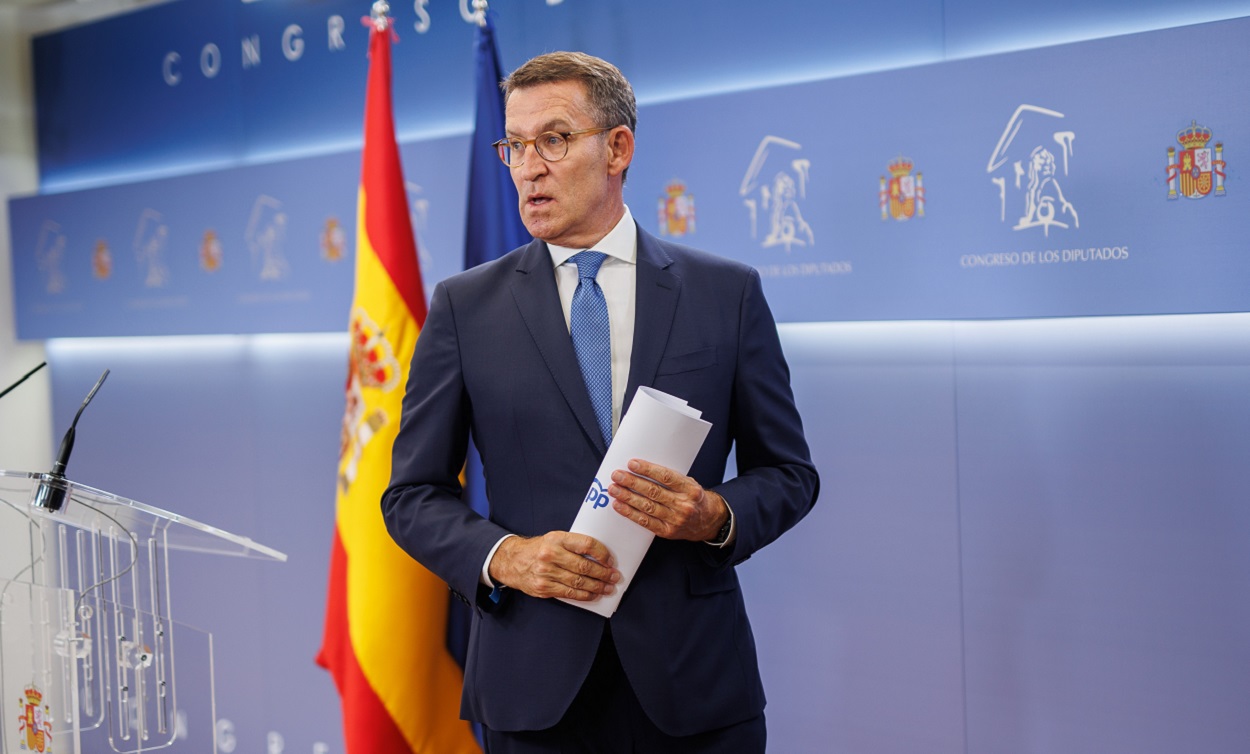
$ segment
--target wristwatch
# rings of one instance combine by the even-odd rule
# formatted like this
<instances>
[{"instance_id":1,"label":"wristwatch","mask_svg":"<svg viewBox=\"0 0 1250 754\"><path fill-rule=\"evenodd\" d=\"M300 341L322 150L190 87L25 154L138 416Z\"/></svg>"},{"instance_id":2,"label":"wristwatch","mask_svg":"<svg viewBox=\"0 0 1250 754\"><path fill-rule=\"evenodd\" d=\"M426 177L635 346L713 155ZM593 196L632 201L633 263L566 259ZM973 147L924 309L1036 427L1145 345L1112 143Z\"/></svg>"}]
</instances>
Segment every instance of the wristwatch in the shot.
<instances>
[{"instance_id":1,"label":"wristwatch","mask_svg":"<svg viewBox=\"0 0 1250 754\"><path fill-rule=\"evenodd\" d=\"M708 544L719 546L725 544L728 538L732 528L733 518L732 510L728 510L729 515L726 521L713 539L707 541Z\"/></svg>"}]
</instances>

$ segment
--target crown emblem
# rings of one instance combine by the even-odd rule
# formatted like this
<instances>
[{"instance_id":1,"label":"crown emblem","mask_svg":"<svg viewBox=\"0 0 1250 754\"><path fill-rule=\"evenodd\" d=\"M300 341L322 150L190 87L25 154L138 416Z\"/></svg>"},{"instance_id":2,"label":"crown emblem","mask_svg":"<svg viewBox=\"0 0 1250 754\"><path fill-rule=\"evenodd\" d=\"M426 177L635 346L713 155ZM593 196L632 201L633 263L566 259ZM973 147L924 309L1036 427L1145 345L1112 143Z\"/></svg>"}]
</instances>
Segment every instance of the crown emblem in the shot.
<instances>
[{"instance_id":1,"label":"crown emblem","mask_svg":"<svg viewBox=\"0 0 1250 754\"><path fill-rule=\"evenodd\" d=\"M923 183L923 174L918 172L913 175L914 160L900 155L886 163L890 179L879 175L879 206L882 220L892 219L899 221L905 221L911 218L924 216L925 193Z\"/></svg>"},{"instance_id":2,"label":"crown emblem","mask_svg":"<svg viewBox=\"0 0 1250 754\"><path fill-rule=\"evenodd\" d=\"M678 178L674 178L664 186L664 195L659 197L657 206L659 230L662 235L676 237L682 236L695 232L695 206L694 197L688 193L686 183Z\"/></svg>"},{"instance_id":3,"label":"crown emblem","mask_svg":"<svg viewBox=\"0 0 1250 754\"><path fill-rule=\"evenodd\" d=\"M24 693L27 703L36 706L41 706L43 696L42 692L32 685L24 689Z\"/></svg>"},{"instance_id":4,"label":"crown emblem","mask_svg":"<svg viewBox=\"0 0 1250 754\"><path fill-rule=\"evenodd\" d=\"M1210 129L1204 126L1197 124L1196 121L1191 121L1191 126L1185 128L1177 133L1177 141L1186 149L1200 149L1205 147L1212 137L1212 133Z\"/></svg>"},{"instance_id":5,"label":"crown emblem","mask_svg":"<svg viewBox=\"0 0 1250 754\"><path fill-rule=\"evenodd\" d=\"M1227 176L1227 166L1223 153L1223 142L1217 141L1209 148L1213 134L1211 129L1192 120L1190 125L1177 132L1176 141L1183 147L1179 152L1175 146L1167 148L1167 199L1173 200L1183 196L1188 199L1201 199L1207 196L1225 196L1224 182Z\"/></svg>"},{"instance_id":6,"label":"crown emblem","mask_svg":"<svg viewBox=\"0 0 1250 754\"><path fill-rule=\"evenodd\" d=\"M887 164L887 169L893 177L898 178L904 177L910 174L914 166L913 161L901 155Z\"/></svg>"}]
</instances>

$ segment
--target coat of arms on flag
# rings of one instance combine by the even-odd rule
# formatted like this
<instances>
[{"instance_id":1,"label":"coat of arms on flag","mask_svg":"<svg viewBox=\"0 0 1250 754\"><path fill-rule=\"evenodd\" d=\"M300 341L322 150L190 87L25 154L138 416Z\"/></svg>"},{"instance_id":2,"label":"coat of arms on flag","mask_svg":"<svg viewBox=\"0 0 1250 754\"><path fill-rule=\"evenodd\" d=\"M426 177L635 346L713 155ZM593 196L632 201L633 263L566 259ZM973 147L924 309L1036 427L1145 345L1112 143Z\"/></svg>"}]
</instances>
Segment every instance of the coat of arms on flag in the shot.
<instances>
[{"instance_id":1,"label":"coat of arms on flag","mask_svg":"<svg viewBox=\"0 0 1250 754\"><path fill-rule=\"evenodd\" d=\"M897 221L905 221L914 217L923 217L925 196L922 173L911 174L915 165L912 160L901 155L888 163L887 168L891 178L881 176L879 180L879 203L882 220L893 219Z\"/></svg>"},{"instance_id":2,"label":"coat of arms on flag","mask_svg":"<svg viewBox=\"0 0 1250 754\"><path fill-rule=\"evenodd\" d=\"M386 334L369 317L362 307L356 307L351 317L349 371L346 393L347 398L341 437L339 482L341 491L346 492L356 478L358 465L363 449L388 419L385 407L376 401L369 401L365 390L373 390L388 393L400 386L400 365Z\"/></svg>"},{"instance_id":3,"label":"coat of arms on flag","mask_svg":"<svg viewBox=\"0 0 1250 754\"><path fill-rule=\"evenodd\" d=\"M1167 175L1168 200L1176 200L1180 194L1190 199L1202 199L1209 195L1221 196L1225 194L1224 184L1226 163L1223 159L1223 142L1216 142L1213 149L1206 146L1212 138L1212 130L1194 122L1177 133L1176 140L1183 147L1179 154L1176 147L1168 147Z\"/></svg>"}]
</instances>

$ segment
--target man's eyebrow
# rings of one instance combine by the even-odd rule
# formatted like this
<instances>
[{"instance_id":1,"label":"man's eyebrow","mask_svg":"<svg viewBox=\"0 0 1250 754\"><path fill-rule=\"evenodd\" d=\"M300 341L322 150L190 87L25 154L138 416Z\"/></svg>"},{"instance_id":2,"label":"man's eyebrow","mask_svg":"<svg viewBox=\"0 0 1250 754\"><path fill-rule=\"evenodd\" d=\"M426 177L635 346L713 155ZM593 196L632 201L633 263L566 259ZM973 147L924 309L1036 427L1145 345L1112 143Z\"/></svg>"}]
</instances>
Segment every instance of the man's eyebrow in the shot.
<instances>
[{"instance_id":1,"label":"man's eyebrow","mask_svg":"<svg viewBox=\"0 0 1250 754\"><path fill-rule=\"evenodd\" d=\"M570 124L562 118L548 121L541 125L536 135L550 131L562 132L567 130L571 130ZM521 136L518 132L510 128L505 130L508 136Z\"/></svg>"}]
</instances>

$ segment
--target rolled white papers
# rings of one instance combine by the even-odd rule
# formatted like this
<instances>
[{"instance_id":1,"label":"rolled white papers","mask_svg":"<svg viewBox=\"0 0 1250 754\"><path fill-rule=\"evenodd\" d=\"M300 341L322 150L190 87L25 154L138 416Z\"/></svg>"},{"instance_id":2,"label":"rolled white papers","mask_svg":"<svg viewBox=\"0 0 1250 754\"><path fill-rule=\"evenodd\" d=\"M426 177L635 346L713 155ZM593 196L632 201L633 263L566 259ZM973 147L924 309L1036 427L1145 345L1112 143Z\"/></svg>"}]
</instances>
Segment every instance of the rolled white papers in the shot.
<instances>
[{"instance_id":1,"label":"rolled white papers","mask_svg":"<svg viewBox=\"0 0 1250 754\"><path fill-rule=\"evenodd\" d=\"M573 523L569 531L593 536L608 548L622 577L614 593L590 602L562 599L568 603L607 617L613 615L654 537L653 533L615 511L606 490L611 483L611 473L618 469L626 469L629 459L639 458L670 468L682 474L687 474L711 427L710 423L700 418L702 412L689 406L686 401L648 387L640 387L618 429Z\"/></svg>"}]
</instances>

